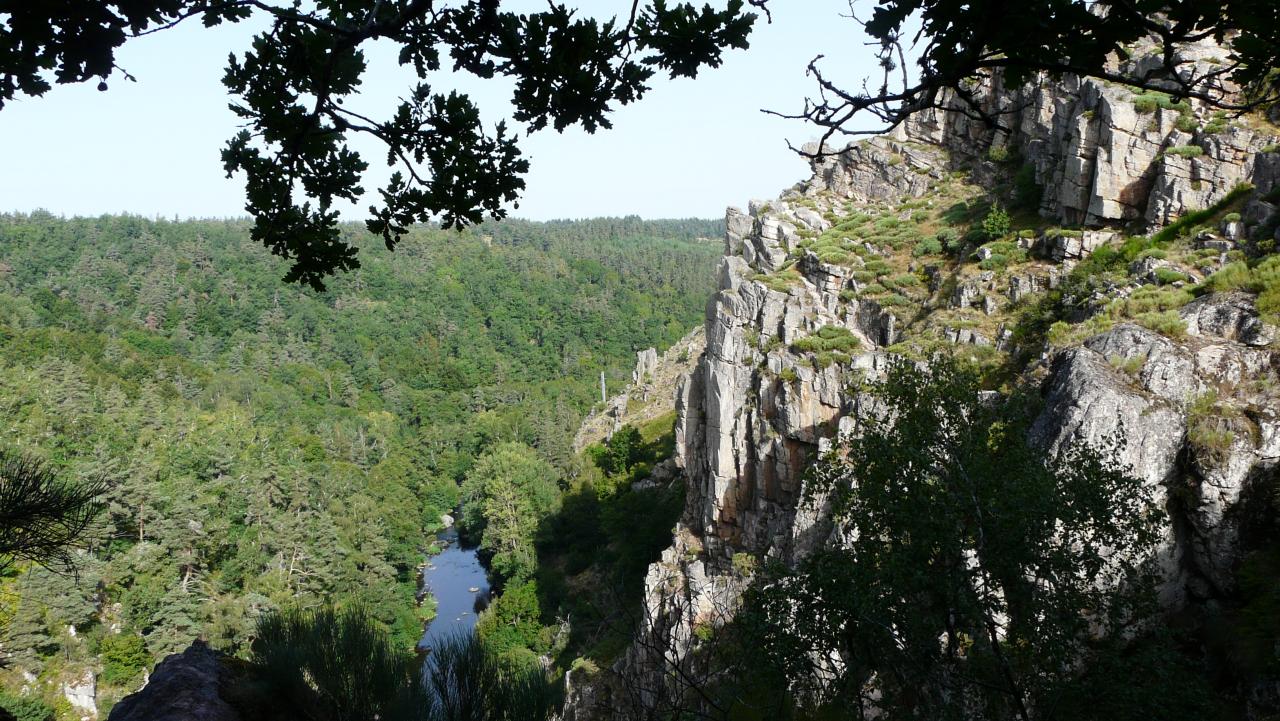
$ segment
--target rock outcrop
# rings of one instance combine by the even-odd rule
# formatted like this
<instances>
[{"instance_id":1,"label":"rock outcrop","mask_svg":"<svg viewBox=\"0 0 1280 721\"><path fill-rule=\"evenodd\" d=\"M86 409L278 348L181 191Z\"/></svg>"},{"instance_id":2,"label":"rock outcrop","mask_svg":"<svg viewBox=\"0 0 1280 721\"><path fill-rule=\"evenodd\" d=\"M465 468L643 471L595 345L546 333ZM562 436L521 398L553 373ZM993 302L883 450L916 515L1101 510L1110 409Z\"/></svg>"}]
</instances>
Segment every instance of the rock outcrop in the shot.
<instances>
[{"instance_id":1,"label":"rock outcrop","mask_svg":"<svg viewBox=\"0 0 1280 721\"><path fill-rule=\"evenodd\" d=\"M1123 440L1122 460L1162 497L1172 516L1163 554L1166 565L1165 602L1173 606L1221 597L1233 589L1235 564L1239 560L1237 519L1230 513L1250 490L1251 480L1280 464L1280 405L1273 394L1257 385L1280 381L1280 352L1257 345L1258 337L1240 327L1251 328L1259 322L1248 300L1237 295L1214 295L1199 299L1182 308L1179 315L1188 320L1188 337L1178 342L1131 323L1120 325L1056 356L1045 392L1046 407L1032 432L1050 453L1080 441L1102 448L1112 436ZM1212 436L1212 443L1197 439Z\"/></svg>"},{"instance_id":2,"label":"rock outcrop","mask_svg":"<svg viewBox=\"0 0 1280 721\"><path fill-rule=\"evenodd\" d=\"M67 681L62 684L62 690L63 696L76 714L82 719L94 719L98 718L97 703L97 679L92 670L85 670L76 678Z\"/></svg>"},{"instance_id":3,"label":"rock outcrop","mask_svg":"<svg viewBox=\"0 0 1280 721\"><path fill-rule=\"evenodd\" d=\"M705 339L703 328L697 327L659 355L653 347L637 352L637 363L632 373L632 382L620 393L611 397L585 419L574 438L574 451L580 451L592 443L605 441L619 428L626 424L639 425L674 411L675 403L671 390L681 376L691 370L704 349Z\"/></svg>"},{"instance_id":4,"label":"rock outcrop","mask_svg":"<svg viewBox=\"0 0 1280 721\"><path fill-rule=\"evenodd\" d=\"M141 690L122 699L112 710L108 721L240 721L241 715L220 696L225 672L217 654L201 641L196 640L186 651L168 657L159 663L152 672L148 684Z\"/></svg>"}]
</instances>

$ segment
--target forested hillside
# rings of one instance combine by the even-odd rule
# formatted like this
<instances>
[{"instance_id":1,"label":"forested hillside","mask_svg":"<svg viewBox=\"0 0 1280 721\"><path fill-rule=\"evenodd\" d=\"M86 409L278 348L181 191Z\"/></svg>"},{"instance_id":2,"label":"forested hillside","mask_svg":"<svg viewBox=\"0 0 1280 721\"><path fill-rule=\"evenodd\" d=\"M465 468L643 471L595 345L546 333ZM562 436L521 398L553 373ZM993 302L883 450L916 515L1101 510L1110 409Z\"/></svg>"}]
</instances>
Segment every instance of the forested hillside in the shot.
<instances>
[{"instance_id":1,"label":"forested hillside","mask_svg":"<svg viewBox=\"0 0 1280 721\"><path fill-rule=\"evenodd\" d=\"M97 668L107 697L133 689L149 660L185 647L198 634L232 653L241 648L257 615L265 609L328 600L365 606L407 646L422 626L414 605L415 567L442 513L455 507L463 477L490 448L527 446L566 483L575 474L571 435L597 396L600 371L619 387L633 365L635 349L671 344L699 322L720 248L721 223L700 220L644 222L634 218L547 223L506 222L461 233L419 228L391 254L355 226L345 231L361 248L363 268L332 280L323 294L279 282L286 267L249 239L247 221L163 222L127 217L64 220L40 213L0 216L0 417L4 445L42 457L67 479L105 477L112 483L107 514L75 576L20 568L2 580L3 650L11 673L30 672L51 683Z\"/></svg>"}]
</instances>

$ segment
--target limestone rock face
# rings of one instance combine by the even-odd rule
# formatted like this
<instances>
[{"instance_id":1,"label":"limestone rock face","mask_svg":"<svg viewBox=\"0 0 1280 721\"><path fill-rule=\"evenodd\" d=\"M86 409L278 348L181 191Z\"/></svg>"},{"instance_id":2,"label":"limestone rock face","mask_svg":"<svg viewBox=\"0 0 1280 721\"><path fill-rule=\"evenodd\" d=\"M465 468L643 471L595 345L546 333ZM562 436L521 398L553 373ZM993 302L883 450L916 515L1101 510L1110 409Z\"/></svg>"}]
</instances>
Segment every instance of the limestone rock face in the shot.
<instances>
[{"instance_id":1,"label":"limestone rock face","mask_svg":"<svg viewBox=\"0 0 1280 721\"><path fill-rule=\"evenodd\" d=\"M1208 207L1242 183L1251 183L1265 191L1275 187L1280 180L1273 154L1260 152L1273 141L1268 135L1243 127L1229 127L1217 133L1206 130L1209 112L1196 108L1188 112L1198 127L1192 132L1178 130L1181 109L1137 107L1132 90L1094 80L1068 77L1056 82L1041 79L1020 87L1006 87L998 75L978 90L978 97L985 112L999 113L1010 131L995 131L969 114L932 109L915 114L900 131L906 139L939 145L955 156L982 159L993 145L1009 149L1034 168L1035 179L1044 189L1041 212L1068 225L1097 226L1134 220L1163 226L1188 210ZM1199 156L1169 150L1198 148Z\"/></svg>"},{"instance_id":2,"label":"limestone rock face","mask_svg":"<svg viewBox=\"0 0 1280 721\"><path fill-rule=\"evenodd\" d=\"M62 689L63 695L74 711L83 719L95 719L99 716L97 711L96 680L96 675L90 670L85 670L78 678L62 683Z\"/></svg>"},{"instance_id":3,"label":"limestone rock face","mask_svg":"<svg viewBox=\"0 0 1280 721\"><path fill-rule=\"evenodd\" d=\"M1180 314L1187 324L1187 332L1196 336L1216 336L1255 347L1267 347L1276 341L1276 328L1262 323L1250 295L1237 292L1212 295L1197 299L1183 308Z\"/></svg>"},{"instance_id":4,"label":"limestone rock face","mask_svg":"<svg viewBox=\"0 0 1280 721\"><path fill-rule=\"evenodd\" d=\"M655 348L648 348L637 353L637 363L632 376L632 383L637 384L650 377L656 368L658 363L658 355Z\"/></svg>"},{"instance_id":5,"label":"limestone rock face","mask_svg":"<svg viewBox=\"0 0 1280 721\"><path fill-rule=\"evenodd\" d=\"M170 656L160 662L151 674L149 683L141 690L122 699L112 710L108 721L240 721L240 715L218 694L223 672L217 655L200 640L181 653Z\"/></svg>"},{"instance_id":6,"label":"limestone rock face","mask_svg":"<svg viewBox=\"0 0 1280 721\"><path fill-rule=\"evenodd\" d=\"M939 173L941 148L907 143L891 137L879 137L867 142L850 146L841 152L816 158L813 162L814 177L804 185L808 191L829 190L841 196L860 202L895 199L904 196L919 197L927 191L931 174ZM802 150L811 153L819 153L817 144L808 144Z\"/></svg>"},{"instance_id":7,"label":"limestone rock face","mask_svg":"<svg viewBox=\"0 0 1280 721\"><path fill-rule=\"evenodd\" d=\"M838 419L850 410L844 390L854 375L876 367L878 358L873 352L855 356L850 364L815 368L807 359L790 351L789 346L824 327L833 325L850 331L866 350L894 337L892 315L870 303L843 310L834 301L839 289L831 287L822 269L816 267L804 282L782 291L750 278L756 271L742 257L725 257L720 268L720 289L707 305L707 351L699 365L679 385L677 435L678 453L690 478L689 522L711 549L722 543L729 547L762 551L770 548L789 549L805 532L792 526L792 512L800 496L802 470L815 459L819 440L835 435Z\"/></svg>"}]
</instances>

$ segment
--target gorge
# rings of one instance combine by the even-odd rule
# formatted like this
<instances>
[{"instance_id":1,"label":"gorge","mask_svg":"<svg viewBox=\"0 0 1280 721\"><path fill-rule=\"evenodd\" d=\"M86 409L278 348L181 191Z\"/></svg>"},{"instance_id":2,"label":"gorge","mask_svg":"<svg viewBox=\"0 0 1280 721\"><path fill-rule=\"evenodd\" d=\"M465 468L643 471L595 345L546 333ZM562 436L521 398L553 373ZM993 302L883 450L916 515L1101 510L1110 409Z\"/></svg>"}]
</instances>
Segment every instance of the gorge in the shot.
<instances>
[{"instance_id":1,"label":"gorge","mask_svg":"<svg viewBox=\"0 0 1280 721\"><path fill-rule=\"evenodd\" d=\"M106 528L80 558L85 584L26 567L0 579L11 594L4 683L30 697L65 699L75 717L125 720L304 718L334 695L298 666L291 698L272 698L275 669L254 655L255 622L287 608L366 607L371 627L397 649L434 647L446 635L474 630L483 666L511 684L475 685L507 705L494 718L522 719L508 696L563 695L543 719L763 718L777 712L804 718L934 718L909 702L891 707L884 680L900 669L852 663L854 647L801 649L803 660L744 690L777 650L755 640L753 601L861 538L823 478L867 433L866 418L891 418L877 393L896 368L961 367L979 386L968 400L996 407L1015 397L1032 408L1024 441L1053 462L1080 447L1106 449L1158 506L1151 558L1109 560L1153 572L1154 608L1124 636L1106 694L1055 707L1033 682L1006 707L980 707L981 693L900 675L952 703L945 718L1200 718L1201 704L1226 718L1260 721L1280 715L1280 178L1280 117L1275 109L1233 116L1194 100L1071 75L1007 86L998 72L966 90L989 124L953 95L889 132L836 149L808 145L812 175L772 198L728 209L723 222L612 220L486 223L457 236L420 226L390 255L371 234L344 229L370 261L323 292L273 285L280 269L237 223L0 216L0 403L15 439L72 477L112 477ZM944 615L931 637L959 669L981 644ZM1225 51L1208 37L1182 50L1187 69L1211 78ZM448 542L415 589L414 571L430 538ZM1147 42L1113 63L1144 68L1161 49ZM946 559L966 574L986 562L977 547ZM1188 675L1152 678L1150 648ZM989 631L1015 655L1031 645L1008 628ZM412 604L420 589L436 595L434 622ZM1071 640L1083 649L1112 639L1093 628ZM1005 568L998 604L1024 580ZM458 528L441 529L440 517L462 502ZM1093 672L1068 651L1057 670ZM1146 707L1148 690L1167 691L1168 706ZM827 674L808 687L797 666ZM1097 620L1098 608L1070 608L1071 615ZM597 404L601 377L614 395Z\"/></svg>"}]
</instances>

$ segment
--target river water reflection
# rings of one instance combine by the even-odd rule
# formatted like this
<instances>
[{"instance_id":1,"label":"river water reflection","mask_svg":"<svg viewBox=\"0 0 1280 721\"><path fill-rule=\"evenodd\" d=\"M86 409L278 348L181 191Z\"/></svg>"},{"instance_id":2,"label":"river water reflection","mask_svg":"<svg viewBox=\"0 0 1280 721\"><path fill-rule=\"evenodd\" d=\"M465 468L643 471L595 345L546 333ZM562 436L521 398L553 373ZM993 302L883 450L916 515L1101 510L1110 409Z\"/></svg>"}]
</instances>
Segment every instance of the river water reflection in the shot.
<instances>
[{"instance_id":1,"label":"river water reflection","mask_svg":"<svg viewBox=\"0 0 1280 721\"><path fill-rule=\"evenodd\" d=\"M437 543L444 547L443 551L429 559L423 571L422 592L435 596L437 603L436 617L428 624L418 645L420 651L428 652L437 640L472 630L477 622L477 614L487 603L489 595L489 583L474 547L465 547L460 543L456 527L452 526L437 535Z\"/></svg>"}]
</instances>

